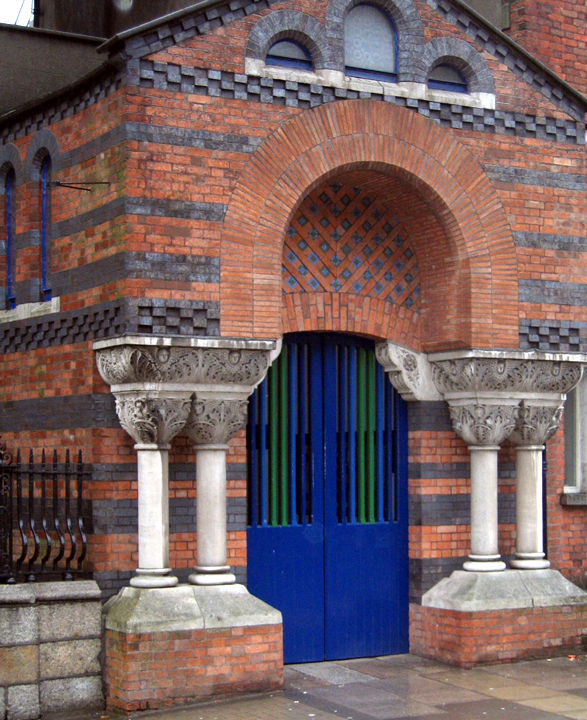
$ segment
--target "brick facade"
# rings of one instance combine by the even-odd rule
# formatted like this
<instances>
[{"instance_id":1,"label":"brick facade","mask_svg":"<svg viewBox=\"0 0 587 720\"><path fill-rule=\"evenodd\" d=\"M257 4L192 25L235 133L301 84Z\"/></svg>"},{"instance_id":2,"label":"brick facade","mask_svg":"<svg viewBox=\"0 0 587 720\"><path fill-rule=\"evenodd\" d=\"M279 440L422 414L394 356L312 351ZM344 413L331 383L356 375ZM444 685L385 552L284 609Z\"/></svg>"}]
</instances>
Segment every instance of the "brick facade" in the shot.
<instances>
[{"instance_id":1,"label":"brick facade","mask_svg":"<svg viewBox=\"0 0 587 720\"><path fill-rule=\"evenodd\" d=\"M5 218L5 178L9 167L15 170L13 261L16 304L39 303L40 263L39 157L51 155L53 182L90 187L91 193L57 184L51 188L49 281L59 308L26 317L1 316L0 411L2 437L9 446L80 447L93 472L88 491L93 513L87 563L107 596L126 584L136 564L136 463L132 440L118 425L112 396L95 368L92 341L128 333L274 339L294 330L353 332L427 352L468 347L576 351L587 350L584 289L587 275L585 223L585 103L575 91L450 0L384 1L401 36L398 81L423 84L431 63L447 55L467 75L471 91L492 95L493 104L414 92L408 84L392 92L381 83L359 84L254 72L249 61L262 61L269 42L280 37L305 38L321 70L343 73L343 2L240 0L204 8L109 44L106 50L127 60L61 96L2 120L0 131L0 218ZM410 404L409 464L411 601L417 603L425 591L463 563L469 536L469 454L453 430L445 403ZM510 36L581 91L587 70L580 38L584 12L571 2L532 3L513 1ZM377 206L379 216L368 230L371 254L369 279L357 267L341 282L345 265L327 265L309 226L300 225L300 215L325 192L333 203L353 188ZM548 445L547 546L553 566L581 585L587 566L584 526L587 508L560 505L565 470L561 431ZM196 545L194 455L185 437L174 439L170 455L170 561L183 581L194 564ZM228 561L241 581L246 580L246 452L244 430L231 441L228 462ZM507 444L500 454L500 552L510 556L515 546L514 453ZM563 57L543 17L560 22L569 38ZM118 708L142 707L140 697L121 687ZM414 605L413 623L425 634L431 621ZM312 274L309 252L315 252L329 276ZM1 238L0 279L6 277L6 242ZM379 245L374 237L386 223L390 226ZM476 627L459 620L463 637ZM390 257L376 255L382 246L392 248ZM178 686L177 697L187 698L187 689ZM540 623L538 611L527 623Z\"/></svg>"}]
</instances>

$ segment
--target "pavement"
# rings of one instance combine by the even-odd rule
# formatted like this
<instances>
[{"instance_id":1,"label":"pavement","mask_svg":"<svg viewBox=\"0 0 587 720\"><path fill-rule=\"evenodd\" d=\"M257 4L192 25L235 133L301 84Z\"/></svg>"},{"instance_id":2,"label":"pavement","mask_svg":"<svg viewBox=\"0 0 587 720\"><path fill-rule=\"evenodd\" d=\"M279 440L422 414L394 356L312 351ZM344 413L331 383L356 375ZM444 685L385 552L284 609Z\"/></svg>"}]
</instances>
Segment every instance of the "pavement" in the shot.
<instances>
[{"instance_id":1,"label":"pavement","mask_svg":"<svg viewBox=\"0 0 587 720\"><path fill-rule=\"evenodd\" d=\"M207 703L168 710L132 713L133 720L274 720L389 720L399 718L403 720L497 720L544 720L565 718L587 720L587 655L582 654L551 659L463 670L411 655L404 655L285 666L284 675L284 692ZM115 720L117 716L103 712L98 718Z\"/></svg>"}]
</instances>

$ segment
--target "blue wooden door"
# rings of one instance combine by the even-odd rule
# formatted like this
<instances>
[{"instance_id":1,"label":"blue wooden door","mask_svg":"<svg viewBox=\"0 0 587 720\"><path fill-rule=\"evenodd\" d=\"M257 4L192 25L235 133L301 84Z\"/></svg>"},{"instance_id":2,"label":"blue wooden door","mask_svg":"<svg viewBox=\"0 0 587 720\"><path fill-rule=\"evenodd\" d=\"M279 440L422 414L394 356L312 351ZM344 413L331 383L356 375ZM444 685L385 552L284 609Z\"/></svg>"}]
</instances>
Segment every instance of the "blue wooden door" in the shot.
<instances>
[{"instance_id":1,"label":"blue wooden door","mask_svg":"<svg viewBox=\"0 0 587 720\"><path fill-rule=\"evenodd\" d=\"M374 357L373 343L348 336L299 334L286 337L282 353L251 400L248 427L249 524L248 529L248 585L250 592L282 611L284 620L284 660L289 663L400 653L408 650L407 477L407 432L404 402L396 395Z\"/></svg>"}]
</instances>

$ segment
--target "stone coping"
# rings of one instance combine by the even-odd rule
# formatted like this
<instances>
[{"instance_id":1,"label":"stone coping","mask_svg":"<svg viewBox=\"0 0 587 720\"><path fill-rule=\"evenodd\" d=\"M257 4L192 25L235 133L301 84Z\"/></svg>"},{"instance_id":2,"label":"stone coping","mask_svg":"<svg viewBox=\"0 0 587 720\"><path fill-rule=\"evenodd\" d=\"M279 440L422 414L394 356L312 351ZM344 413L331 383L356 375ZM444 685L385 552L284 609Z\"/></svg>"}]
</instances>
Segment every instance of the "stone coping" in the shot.
<instances>
[{"instance_id":1,"label":"stone coping","mask_svg":"<svg viewBox=\"0 0 587 720\"><path fill-rule=\"evenodd\" d=\"M0 585L0 605L26 605L43 602L85 601L101 599L101 592L97 583L92 580L78 580L76 581L65 581L43 582L8 585Z\"/></svg>"},{"instance_id":2,"label":"stone coping","mask_svg":"<svg viewBox=\"0 0 587 720\"><path fill-rule=\"evenodd\" d=\"M498 610L577 605L587 605L587 593L582 590L563 577L560 572L552 569L543 570L507 570L499 572L473 572L461 570L455 571L424 594L422 601L423 606L463 612L478 612Z\"/></svg>"},{"instance_id":3,"label":"stone coping","mask_svg":"<svg viewBox=\"0 0 587 720\"><path fill-rule=\"evenodd\" d=\"M278 341L274 339L213 338L209 337L175 336L164 337L148 335L125 335L119 337L96 341L92 344L95 351L114 347L131 346L205 348L233 349L237 350L241 349L267 351L274 351L278 346Z\"/></svg>"},{"instance_id":4,"label":"stone coping","mask_svg":"<svg viewBox=\"0 0 587 720\"><path fill-rule=\"evenodd\" d=\"M432 362L447 360L470 359L494 359L531 361L570 362L587 364L587 353L561 352L550 352L534 350L486 349L480 348L471 348L473 349L439 351L427 355L428 360Z\"/></svg>"},{"instance_id":5,"label":"stone coping","mask_svg":"<svg viewBox=\"0 0 587 720\"><path fill-rule=\"evenodd\" d=\"M166 588L147 588L125 587L102 608L106 618L106 629L125 634L136 634L170 632L239 627L277 625L282 623L281 613L249 593L243 585L237 584L202 587L184 584Z\"/></svg>"}]
</instances>

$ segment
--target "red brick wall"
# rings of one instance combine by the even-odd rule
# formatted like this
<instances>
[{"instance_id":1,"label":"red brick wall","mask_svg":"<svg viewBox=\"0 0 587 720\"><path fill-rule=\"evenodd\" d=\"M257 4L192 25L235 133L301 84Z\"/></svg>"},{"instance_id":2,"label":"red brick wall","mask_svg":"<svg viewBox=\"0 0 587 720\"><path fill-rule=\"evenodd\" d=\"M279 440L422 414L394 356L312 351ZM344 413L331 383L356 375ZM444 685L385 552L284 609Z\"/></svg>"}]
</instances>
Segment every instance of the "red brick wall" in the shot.
<instances>
[{"instance_id":1,"label":"red brick wall","mask_svg":"<svg viewBox=\"0 0 587 720\"><path fill-rule=\"evenodd\" d=\"M534 659L566 653L575 653L584 649L586 628L587 610L585 606L544 607L523 609L480 612L462 612L410 605L410 649L413 653L461 667Z\"/></svg>"},{"instance_id":2,"label":"red brick wall","mask_svg":"<svg viewBox=\"0 0 587 720\"><path fill-rule=\"evenodd\" d=\"M281 625L221 628L220 629L127 635L110 630L106 630L106 690L108 708L127 712L159 708L192 701L247 692L257 692L280 689L282 685L282 636Z\"/></svg>"}]
</instances>

